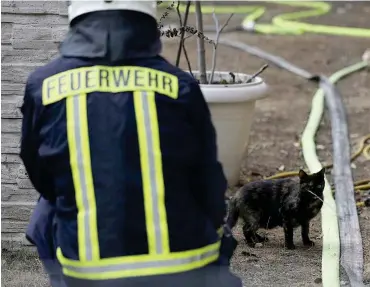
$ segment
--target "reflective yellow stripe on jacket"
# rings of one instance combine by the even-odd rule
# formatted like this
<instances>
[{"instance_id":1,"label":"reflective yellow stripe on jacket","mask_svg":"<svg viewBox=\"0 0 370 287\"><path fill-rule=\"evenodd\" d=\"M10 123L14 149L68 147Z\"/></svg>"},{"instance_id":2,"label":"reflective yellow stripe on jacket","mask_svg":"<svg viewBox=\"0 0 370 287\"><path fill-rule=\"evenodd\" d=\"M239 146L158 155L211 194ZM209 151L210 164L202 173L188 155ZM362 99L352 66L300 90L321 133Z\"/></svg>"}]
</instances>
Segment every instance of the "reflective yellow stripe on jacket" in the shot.
<instances>
[{"instance_id":1,"label":"reflective yellow stripe on jacket","mask_svg":"<svg viewBox=\"0 0 370 287\"><path fill-rule=\"evenodd\" d=\"M61 248L57 249L57 256L63 267L64 275L84 279L110 279L171 273L187 271L204 266L218 258L220 243L218 242L198 249L179 252L170 252L165 199L165 190L162 169L162 159L155 96L155 92L177 99L178 79L174 75L151 69L139 67L113 67L95 66L67 71L46 79L43 84L43 105L51 104L66 98L67 118L67 130L70 155L70 162L75 189L78 212L77 216L79 260L72 260L64 257ZM110 258L100 258L97 228L97 216L90 155L87 112L87 94L94 91L115 92L133 91L134 104L139 142L146 224L148 240L148 254ZM66 86L63 92L57 91L57 85L59 89L62 85ZM85 79L83 83L75 84L78 79Z\"/></svg>"},{"instance_id":2,"label":"reflective yellow stripe on jacket","mask_svg":"<svg viewBox=\"0 0 370 287\"><path fill-rule=\"evenodd\" d=\"M165 206L164 187L162 168L162 159L159 140L159 131L154 92L136 92L133 93L139 143L141 167L143 181L144 199L146 222L149 250L149 254L169 254L169 249L168 230Z\"/></svg>"},{"instance_id":3,"label":"reflective yellow stripe on jacket","mask_svg":"<svg viewBox=\"0 0 370 287\"><path fill-rule=\"evenodd\" d=\"M218 242L202 248L188 251L178 252L173 252L166 254L154 255L150 254L131 256L118 257L85 262L70 260L63 256L59 247L57 251L57 256L63 267L63 273L68 276L83 279L93 279L98 280L131 277L155 275L167 274L187 271L204 266L218 259L220 243Z\"/></svg>"},{"instance_id":4,"label":"reflective yellow stripe on jacket","mask_svg":"<svg viewBox=\"0 0 370 287\"><path fill-rule=\"evenodd\" d=\"M87 94L81 94L76 96L67 98L66 104L67 116L67 132L70 155L70 163L74 185L76 201L78 212L77 216L78 232L79 257L81 261L99 260L99 248L97 228L96 207L93 181L91 167L89 140L87 114Z\"/></svg>"}]
</instances>

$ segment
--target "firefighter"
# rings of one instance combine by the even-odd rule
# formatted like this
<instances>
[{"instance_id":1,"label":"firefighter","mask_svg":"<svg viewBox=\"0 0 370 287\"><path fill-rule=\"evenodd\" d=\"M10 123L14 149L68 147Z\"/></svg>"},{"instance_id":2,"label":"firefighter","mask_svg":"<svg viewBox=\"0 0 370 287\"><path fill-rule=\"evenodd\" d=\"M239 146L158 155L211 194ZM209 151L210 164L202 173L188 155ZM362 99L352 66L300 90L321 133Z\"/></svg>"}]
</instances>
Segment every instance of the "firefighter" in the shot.
<instances>
[{"instance_id":1,"label":"firefighter","mask_svg":"<svg viewBox=\"0 0 370 287\"><path fill-rule=\"evenodd\" d=\"M60 57L33 72L27 81L22 109L23 116L21 156L31 181L44 200L53 207L50 212L56 212L46 228L39 220L32 228L45 228L44 240L37 240L38 250L56 250L56 256L62 269L65 286L241 286L241 281L228 270L229 255L219 254L225 213L224 195L227 185L222 167L217 158L216 136L209 110L196 80L187 73L169 63L160 55L162 46L156 20L156 1L72 1L68 8L70 30L60 47ZM228 244L223 244L222 250L227 250Z\"/></svg>"}]
</instances>

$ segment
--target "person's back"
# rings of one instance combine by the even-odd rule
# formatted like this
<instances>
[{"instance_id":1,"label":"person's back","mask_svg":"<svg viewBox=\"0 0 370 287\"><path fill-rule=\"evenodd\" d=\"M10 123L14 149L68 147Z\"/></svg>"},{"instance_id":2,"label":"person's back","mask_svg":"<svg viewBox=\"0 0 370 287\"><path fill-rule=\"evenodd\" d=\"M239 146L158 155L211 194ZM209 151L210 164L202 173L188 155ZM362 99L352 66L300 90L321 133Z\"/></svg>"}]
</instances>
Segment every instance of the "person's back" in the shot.
<instances>
[{"instance_id":1,"label":"person's back","mask_svg":"<svg viewBox=\"0 0 370 287\"><path fill-rule=\"evenodd\" d=\"M218 260L220 243L217 231L223 223L226 182L221 166L218 162L215 135L207 106L197 83L191 76L170 64L159 55L161 47L155 19L143 13L130 11L102 11L84 15L76 20L61 48L62 56L34 72L28 79L25 97L21 155L32 182L41 194L56 205L56 241L58 248L57 254L65 275L70 278L92 280L115 279L177 273L198 269Z\"/></svg>"}]
</instances>

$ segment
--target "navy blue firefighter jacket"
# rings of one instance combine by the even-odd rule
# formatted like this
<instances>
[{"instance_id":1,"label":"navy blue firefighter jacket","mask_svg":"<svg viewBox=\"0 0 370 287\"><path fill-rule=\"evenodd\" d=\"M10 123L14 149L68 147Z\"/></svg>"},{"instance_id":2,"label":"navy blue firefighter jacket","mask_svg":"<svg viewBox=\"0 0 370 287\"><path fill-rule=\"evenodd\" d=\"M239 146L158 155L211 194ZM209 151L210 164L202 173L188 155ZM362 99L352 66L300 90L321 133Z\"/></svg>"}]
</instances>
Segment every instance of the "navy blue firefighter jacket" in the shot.
<instances>
[{"instance_id":1,"label":"navy blue firefighter jacket","mask_svg":"<svg viewBox=\"0 0 370 287\"><path fill-rule=\"evenodd\" d=\"M219 245L217 231L222 225L225 214L224 197L227 182L217 157L216 136L207 105L196 80L160 56L161 44L155 20L141 13L122 11L106 11L88 14L72 24L69 33L61 47L61 56L33 72L28 79L24 95L21 149L20 154L34 188L55 208L56 232L52 235L58 248L58 258L68 276L91 279L100 279L173 273L199 268L217 260ZM42 247L50 233L48 225L53 219L45 215L43 220L34 220L28 230L28 238Z\"/></svg>"}]
</instances>

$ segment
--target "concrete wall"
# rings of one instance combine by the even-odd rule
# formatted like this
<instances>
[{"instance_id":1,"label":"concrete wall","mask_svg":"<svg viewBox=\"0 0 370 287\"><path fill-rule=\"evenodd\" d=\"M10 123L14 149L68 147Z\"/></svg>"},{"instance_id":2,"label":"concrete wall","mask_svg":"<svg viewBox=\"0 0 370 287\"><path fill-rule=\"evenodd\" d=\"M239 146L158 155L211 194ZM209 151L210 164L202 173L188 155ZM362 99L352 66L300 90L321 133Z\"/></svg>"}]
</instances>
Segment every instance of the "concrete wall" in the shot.
<instances>
[{"instance_id":1,"label":"concrete wall","mask_svg":"<svg viewBox=\"0 0 370 287\"><path fill-rule=\"evenodd\" d=\"M66 1L20 1L1 1L1 55L2 59L1 76L1 189L2 244L6 248L14 248L28 244L24 239L24 232L36 200L38 196L28 179L19 157L19 150L21 122L21 115L19 107L22 103L24 86L29 73L39 66L43 65L57 55L59 44L67 30L67 14Z\"/></svg>"}]
</instances>

